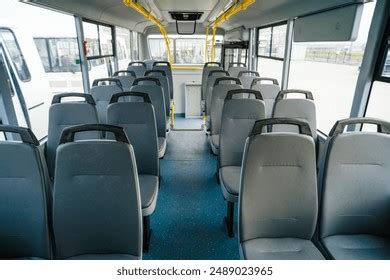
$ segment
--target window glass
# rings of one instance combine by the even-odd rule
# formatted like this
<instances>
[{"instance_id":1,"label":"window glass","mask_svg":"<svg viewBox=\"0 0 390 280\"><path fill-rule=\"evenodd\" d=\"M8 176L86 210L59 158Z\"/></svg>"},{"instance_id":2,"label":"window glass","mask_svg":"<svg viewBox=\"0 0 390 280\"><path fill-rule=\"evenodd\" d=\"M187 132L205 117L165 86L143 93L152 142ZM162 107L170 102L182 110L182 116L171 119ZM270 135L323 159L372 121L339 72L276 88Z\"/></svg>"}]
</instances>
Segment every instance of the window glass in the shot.
<instances>
[{"instance_id":1,"label":"window glass","mask_svg":"<svg viewBox=\"0 0 390 280\"><path fill-rule=\"evenodd\" d=\"M60 38L56 39L48 39L50 54L51 68L51 72L70 72L74 73L76 72L80 72L81 70L79 62L79 53L77 39L75 38Z\"/></svg>"},{"instance_id":2,"label":"window glass","mask_svg":"<svg viewBox=\"0 0 390 280\"><path fill-rule=\"evenodd\" d=\"M87 56L98 56L100 55L99 44L99 37L98 26L95 24L87 22L83 22L84 38L87 44Z\"/></svg>"},{"instance_id":3,"label":"window glass","mask_svg":"<svg viewBox=\"0 0 390 280\"><path fill-rule=\"evenodd\" d=\"M279 60L271 59L260 57L258 57L257 71L258 71L261 77L266 77L273 78L277 79L279 83L281 83L283 68L283 61Z\"/></svg>"},{"instance_id":4,"label":"window glass","mask_svg":"<svg viewBox=\"0 0 390 280\"><path fill-rule=\"evenodd\" d=\"M389 46L387 53L387 54L384 65L382 72L382 76L385 77L390 77L390 48Z\"/></svg>"},{"instance_id":5,"label":"window glass","mask_svg":"<svg viewBox=\"0 0 390 280\"><path fill-rule=\"evenodd\" d=\"M31 78L30 73L22 53L14 35L10 30L6 29L0 29L0 36L6 47L11 57L12 62L17 72L19 78L23 81L29 81Z\"/></svg>"},{"instance_id":6,"label":"window glass","mask_svg":"<svg viewBox=\"0 0 390 280\"><path fill-rule=\"evenodd\" d=\"M104 57L102 58L92 59L88 60L89 64L89 69L90 85L92 88L93 81L97 79L111 77L113 74L114 65L112 57Z\"/></svg>"},{"instance_id":7,"label":"window glass","mask_svg":"<svg viewBox=\"0 0 390 280\"><path fill-rule=\"evenodd\" d=\"M325 42L293 43L288 87L309 90L313 92L315 102L317 111L317 127L324 133L328 133L336 121L343 118L349 117L358 76L367 40L369 30L375 6L375 2L365 3L359 29L358 37L355 41L341 42Z\"/></svg>"},{"instance_id":8,"label":"window glass","mask_svg":"<svg viewBox=\"0 0 390 280\"><path fill-rule=\"evenodd\" d=\"M153 60L160 61L167 61L168 59L167 50L166 45L164 39L160 38L150 38L148 41L149 45L150 53ZM174 48L172 39L170 39L170 46L171 50Z\"/></svg>"},{"instance_id":9,"label":"window glass","mask_svg":"<svg viewBox=\"0 0 390 280\"><path fill-rule=\"evenodd\" d=\"M139 60L139 43L138 32L134 32L133 30L132 35L132 48L133 46L132 52L133 50L132 56L132 60L135 61Z\"/></svg>"},{"instance_id":10,"label":"window glass","mask_svg":"<svg viewBox=\"0 0 390 280\"><path fill-rule=\"evenodd\" d=\"M390 83L375 81L372 87L368 104L365 116L378 118L390 121L390 112L389 108L390 100Z\"/></svg>"},{"instance_id":11,"label":"window glass","mask_svg":"<svg viewBox=\"0 0 390 280\"><path fill-rule=\"evenodd\" d=\"M271 45L271 27L267 28L259 29L258 40L258 55L264 56L268 56L270 55Z\"/></svg>"},{"instance_id":12,"label":"window glass","mask_svg":"<svg viewBox=\"0 0 390 280\"><path fill-rule=\"evenodd\" d=\"M43 65L46 73L51 71L51 67L50 62L48 49L47 44L47 40L43 38L35 38L34 40Z\"/></svg>"},{"instance_id":13,"label":"window glass","mask_svg":"<svg viewBox=\"0 0 390 280\"><path fill-rule=\"evenodd\" d=\"M285 25L282 25L276 26L272 28L272 35L271 54L269 54L273 57L277 57L282 58L284 57L285 45L286 41L287 25L283 24Z\"/></svg>"},{"instance_id":14,"label":"window glass","mask_svg":"<svg viewBox=\"0 0 390 280\"><path fill-rule=\"evenodd\" d=\"M112 32L112 28L107 26L99 25L99 35L101 51L101 55L113 55L113 45Z\"/></svg>"},{"instance_id":15,"label":"window glass","mask_svg":"<svg viewBox=\"0 0 390 280\"><path fill-rule=\"evenodd\" d=\"M116 27L116 41L117 47L118 65L119 69L126 69L130 61L131 63L131 35L130 30L124 28Z\"/></svg>"},{"instance_id":16,"label":"window glass","mask_svg":"<svg viewBox=\"0 0 390 280\"><path fill-rule=\"evenodd\" d=\"M176 39L175 46L175 64L203 64L204 62L205 39L192 39L188 38L186 39Z\"/></svg>"}]
</instances>

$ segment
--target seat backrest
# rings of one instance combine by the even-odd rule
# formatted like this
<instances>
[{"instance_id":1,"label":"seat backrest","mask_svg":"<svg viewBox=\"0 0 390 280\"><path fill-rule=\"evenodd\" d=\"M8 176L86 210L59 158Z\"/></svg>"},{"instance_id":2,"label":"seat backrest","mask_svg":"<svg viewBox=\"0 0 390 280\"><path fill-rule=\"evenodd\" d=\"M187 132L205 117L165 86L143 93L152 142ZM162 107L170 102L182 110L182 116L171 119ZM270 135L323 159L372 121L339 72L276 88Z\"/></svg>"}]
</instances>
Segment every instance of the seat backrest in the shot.
<instances>
[{"instance_id":1,"label":"seat backrest","mask_svg":"<svg viewBox=\"0 0 390 280\"><path fill-rule=\"evenodd\" d=\"M49 172L51 179L54 175L56 151L63 129L70 126L85 124L93 124L98 123L98 118L94 100L91 94L77 93L66 93L62 94L58 94L53 97L49 112L49 123L47 140L45 150L45 154ZM101 137L97 132L87 132L78 135L78 140L85 139L97 139ZM84 99L86 102L79 101L61 102L66 98L73 98Z\"/></svg>"},{"instance_id":2,"label":"seat backrest","mask_svg":"<svg viewBox=\"0 0 390 280\"><path fill-rule=\"evenodd\" d=\"M237 77L240 79L244 89L250 89L253 81L255 78L259 78L259 74L257 71L253 71L245 70L246 71L241 71L239 72Z\"/></svg>"},{"instance_id":3,"label":"seat backrest","mask_svg":"<svg viewBox=\"0 0 390 280\"><path fill-rule=\"evenodd\" d=\"M168 79L169 87L170 91L169 95L171 100L173 100L173 74L172 72L170 63L166 61L155 61L153 64L153 70L160 70L165 71L166 75Z\"/></svg>"},{"instance_id":4,"label":"seat backrest","mask_svg":"<svg viewBox=\"0 0 390 280\"><path fill-rule=\"evenodd\" d=\"M316 158L314 141L312 137L309 125L305 121L290 119L267 119L256 122L252 132L247 140L244 152L240 186L239 231L239 242L260 238L297 238L310 240L313 236L315 230L318 210L316 172ZM300 133L264 133L264 128L275 124L289 124L298 126Z\"/></svg>"},{"instance_id":5,"label":"seat backrest","mask_svg":"<svg viewBox=\"0 0 390 280\"><path fill-rule=\"evenodd\" d=\"M126 70L121 70L114 73L113 78L120 80L122 87L123 91L128 91L132 85L133 82L136 77L136 73L134 71Z\"/></svg>"},{"instance_id":6,"label":"seat backrest","mask_svg":"<svg viewBox=\"0 0 390 280\"><path fill-rule=\"evenodd\" d=\"M228 69L228 73L229 71L230 76L234 77L238 77L238 75L241 71L245 71L248 70L245 63L235 62L237 63L230 63Z\"/></svg>"},{"instance_id":7,"label":"seat backrest","mask_svg":"<svg viewBox=\"0 0 390 280\"><path fill-rule=\"evenodd\" d=\"M320 225L320 237L322 238L333 235L364 234L370 234L390 238L390 213L389 209L390 193L390 122L369 118L352 118L338 121L330 132L322 186L322 207ZM356 124L373 124L378 126L378 132L363 132L357 131L344 133L346 126Z\"/></svg>"},{"instance_id":8,"label":"seat backrest","mask_svg":"<svg viewBox=\"0 0 390 280\"><path fill-rule=\"evenodd\" d=\"M201 90L201 96L202 100L205 100L206 90L207 84L207 80L209 76L209 72L213 70L223 70L220 63L218 62L207 62L209 63L205 63L203 69L202 73Z\"/></svg>"},{"instance_id":9,"label":"seat backrest","mask_svg":"<svg viewBox=\"0 0 390 280\"><path fill-rule=\"evenodd\" d=\"M261 77L263 78L256 78L252 80L251 89L256 90L261 92L266 106L266 118L271 118L273 113L274 106L275 100L277 96L280 91L281 90L278 82L277 79L271 78ZM269 83L264 83L267 82Z\"/></svg>"},{"instance_id":10,"label":"seat backrest","mask_svg":"<svg viewBox=\"0 0 390 280\"><path fill-rule=\"evenodd\" d=\"M39 143L30 129L10 126L0 125L0 132L20 134L21 141L0 141L0 251L0 259L19 259L38 258L47 259L51 258L48 219L50 193L45 164L41 155L38 149Z\"/></svg>"},{"instance_id":11,"label":"seat backrest","mask_svg":"<svg viewBox=\"0 0 390 280\"><path fill-rule=\"evenodd\" d=\"M56 258L61 259L87 254L127 254L142 258L142 216L137 168L133 149L129 142L123 129L117 126L101 125L89 125L75 126L68 128L63 131L57 153L56 169L54 185L53 206L53 229L55 238ZM79 141L74 142L74 134L82 131L101 131L114 134L116 141L103 140Z\"/></svg>"},{"instance_id":12,"label":"seat backrest","mask_svg":"<svg viewBox=\"0 0 390 280\"><path fill-rule=\"evenodd\" d=\"M135 72L137 78L142 77L143 77L146 70L147 70L147 66L144 62L140 61L133 61L135 62L130 62L128 66L128 70Z\"/></svg>"},{"instance_id":13,"label":"seat backrest","mask_svg":"<svg viewBox=\"0 0 390 280\"><path fill-rule=\"evenodd\" d=\"M211 108L211 104L212 94L213 89L216 79L221 77L225 77L229 76L229 73L227 71L221 70L213 70L209 72L209 77L208 75L206 90L205 101L206 111L206 115L210 115Z\"/></svg>"},{"instance_id":14,"label":"seat backrest","mask_svg":"<svg viewBox=\"0 0 390 280\"><path fill-rule=\"evenodd\" d=\"M313 136L316 141L317 137L316 116L316 109L312 93L308 91L291 89L293 90L284 90L280 91L275 101L273 113L273 117L277 118L279 117L300 119L308 122L310 126ZM273 127L275 132L296 132L298 127L291 126L278 125ZM289 94L295 94L304 95L306 99L300 98L287 98Z\"/></svg>"},{"instance_id":15,"label":"seat backrest","mask_svg":"<svg viewBox=\"0 0 390 280\"><path fill-rule=\"evenodd\" d=\"M165 102L166 116L169 116L170 114L170 98L169 94L170 94L169 82L167 77L165 71L161 70L149 70L145 72L145 76L148 77L153 77L159 79L162 87L163 88L164 98Z\"/></svg>"},{"instance_id":16,"label":"seat backrest","mask_svg":"<svg viewBox=\"0 0 390 280\"><path fill-rule=\"evenodd\" d=\"M254 124L257 120L261 120L265 118L265 105L260 92L246 89L235 90L229 91L225 99L222 116L220 135L219 157L220 167L229 166L241 166L244 149L246 140L253 128ZM249 98L247 94L255 96L255 99ZM235 98L235 96L246 96L243 98Z\"/></svg>"},{"instance_id":17,"label":"seat backrest","mask_svg":"<svg viewBox=\"0 0 390 280\"><path fill-rule=\"evenodd\" d=\"M159 79L152 77L145 77L141 78L137 78L134 82L132 88L131 86L131 91L146 93L148 94L152 102L154 108L157 128L157 133L158 137L166 137L166 113L164 95Z\"/></svg>"},{"instance_id":18,"label":"seat backrest","mask_svg":"<svg viewBox=\"0 0 390 280\"><path fill-rule=\"evenodd\" d=\"M216 79L214 85L211 97L210 120L211 135L216 135L220 133L222 113L223 108L225 100L227 93L231 90L242 89L241 82L238 78L228 77L221 77Z\"/></svg>"},{"instance_id":19,"label":"seat backrest","mask_svg":"<svg viewBox=\"0 0 390 280\"><path fill-rule=\"evenodd\" d=\"M107 116L108 124L122 126L134 149L137 165L138 173L158 176L159 174L158 147L156 123L154 109L148 93L132 92L123 92L112 96L107 112ZM142 101L141 102L135 101L132 102L131 97L140 97ZM119 100L124 97L129 97L131 101L119 102Z\"/></svg>"},{"instance_id":20,"label":"seat backrest","mask_svg":"<svg viewBox=\"0 0 390 280\"><path fill-rule=\"evenodd\" d=\"M123 92L122 84L119 79L111 78L104 78L95 80L94 79L93 85L91 89L91 93L95 101L97 111L100 124L106 122L106 110L112 95L116 93Z\"/></svg>"}]
</instances>

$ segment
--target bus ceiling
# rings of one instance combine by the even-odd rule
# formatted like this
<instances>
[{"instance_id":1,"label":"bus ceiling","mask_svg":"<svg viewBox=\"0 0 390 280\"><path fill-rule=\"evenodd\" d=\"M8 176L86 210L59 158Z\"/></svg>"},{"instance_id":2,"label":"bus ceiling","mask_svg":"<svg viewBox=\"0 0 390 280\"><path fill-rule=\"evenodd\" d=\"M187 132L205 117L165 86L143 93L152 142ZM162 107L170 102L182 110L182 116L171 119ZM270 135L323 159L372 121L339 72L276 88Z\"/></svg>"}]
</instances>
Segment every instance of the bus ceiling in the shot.
<instances>
[{"instance_id":1,"label":"bus ceiling","mask_svg":"<svg viewBox=\"0 0 390 280\"><path fill-rule=\"evenodd\" d=\"M220 29L228 31L243 26L247 29L283 21L290 19L352 4L367 2L362 0L330 0L326 1L320 0L313 1L299 0L251 0L250 9L244 9L227 20L218 25ZM143 15L134 10L125 7L124 2L133 0L70 0L65 1L61 0L24 0L23 2L39 5L79 16L88 19L103 23L125 27L143 33L149 31L153 23L145 19ZM197 25L190 24L198 30L199 24L205 26L211 23L224 11L234 4L248 1L242 0L218 0L196 1L170 0L135 0L158 19L166 26L168 30L174 29L176 34L176 20L171 16L170 12L193 13L202 13L199 19L196 20ZM187 26L181 25L186 31L188 31ZM200 31L204 32L204 28L201 28Z\"/></svg>"}]
</instances>

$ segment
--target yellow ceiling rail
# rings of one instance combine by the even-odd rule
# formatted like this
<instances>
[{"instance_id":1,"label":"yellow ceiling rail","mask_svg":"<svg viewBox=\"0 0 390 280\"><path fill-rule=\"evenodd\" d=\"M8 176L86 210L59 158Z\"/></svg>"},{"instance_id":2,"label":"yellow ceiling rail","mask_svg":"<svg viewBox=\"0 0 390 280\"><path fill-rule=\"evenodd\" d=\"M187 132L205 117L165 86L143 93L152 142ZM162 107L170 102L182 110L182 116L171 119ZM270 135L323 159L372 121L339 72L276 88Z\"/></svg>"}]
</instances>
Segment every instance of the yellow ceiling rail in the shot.
<instances>
[{"instance_id":1,"label":"yellow ceiling rail","mask_svg":"<svg viewBox=\"0 0 390 280\"><path fill-rule=\"evenodd\" d=\"M167 31L164 25L154 16L140 4L135 0L123 0L124 5L132 9L141 14L147 19L154 23L159 29L161 33L162 34L166 45L167 51L168 59L171 65L172 65L173 61L171 52L170 47L170 42Z\"/></svg>"},{"instance_id":2,"label":"yellow ceiling rail","mask_svg":"<svg viewBox=\"0 0 390 280\"><path fill-rule=\"evenodd\" d=\"M256 0L237 0L235 4L231 5L227 10L220 15L211 23L209 25L206 29L211 28L213 33L212 34L211 56L211 61L214 61L215 57L215 36L217 28L220 25L224 22L230 19L231 17L240 12L247 9L249 6L256 2ZM206 45L208 44L206 40Z\"/></svg>"}]
</instances>

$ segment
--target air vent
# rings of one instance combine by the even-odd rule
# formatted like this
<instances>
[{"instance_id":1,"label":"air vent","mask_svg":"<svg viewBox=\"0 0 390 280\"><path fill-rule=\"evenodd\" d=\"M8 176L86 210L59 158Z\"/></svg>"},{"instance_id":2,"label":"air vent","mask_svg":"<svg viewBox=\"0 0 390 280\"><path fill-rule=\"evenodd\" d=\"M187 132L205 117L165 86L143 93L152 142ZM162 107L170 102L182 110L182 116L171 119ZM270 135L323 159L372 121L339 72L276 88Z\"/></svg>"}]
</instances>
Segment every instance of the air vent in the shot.
<instances>
[{"instance_id":1,"label":"air vent","mask_svg":"<svg viewBox=\"0 0 390 280\"><path fill-rule=\"evenodd\" d=\"M203 13L204 12L169 12L173 20L180 21L196 21L200 19Z\"/></svg>"}]
</instances>

